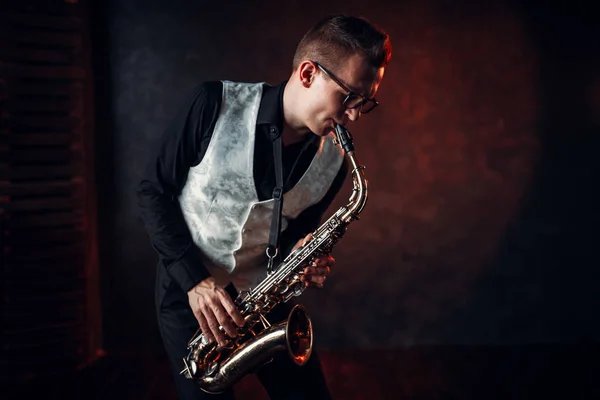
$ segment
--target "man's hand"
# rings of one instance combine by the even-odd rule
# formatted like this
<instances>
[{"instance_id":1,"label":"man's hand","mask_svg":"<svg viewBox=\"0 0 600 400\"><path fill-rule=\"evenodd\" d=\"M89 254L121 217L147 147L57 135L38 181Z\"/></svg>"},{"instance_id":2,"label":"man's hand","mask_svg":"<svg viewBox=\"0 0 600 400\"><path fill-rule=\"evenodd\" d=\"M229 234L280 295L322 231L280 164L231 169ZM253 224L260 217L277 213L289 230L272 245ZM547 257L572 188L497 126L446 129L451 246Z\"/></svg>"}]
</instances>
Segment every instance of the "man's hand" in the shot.
<instances>
[{"instance_id":1,"label":"man's hand","mask_svg":"<svg viewBox=\"0 0 600 400\"><path fill-rule=\"evenodd\" d=\"M335 263L335 259L330 255L320 255L313 261L314 262L303 270L302 281L305 282L306 287L311 287L322 288L325 281ZM304 245L306 243L312 238L312 234L308 234L305 238L299 240L292 250L293 251Z\"/></svg>"},{"instance_id":2,"label":"man's hand","mask_svg":"<svg viewBox=\"0 0 600 400\"><path fill-rule=\"evenodd\" d=\"M209 277L199 283L187 293L190 306L206 339L210 342L216 339L220 346L225 344L225 337L219 329L219 324L230 337L234 337L238 334L236 324L240 327L244 325L244 319L227 292L221 287L217 285L213 277Z\"/></svg>"}]
</instances>

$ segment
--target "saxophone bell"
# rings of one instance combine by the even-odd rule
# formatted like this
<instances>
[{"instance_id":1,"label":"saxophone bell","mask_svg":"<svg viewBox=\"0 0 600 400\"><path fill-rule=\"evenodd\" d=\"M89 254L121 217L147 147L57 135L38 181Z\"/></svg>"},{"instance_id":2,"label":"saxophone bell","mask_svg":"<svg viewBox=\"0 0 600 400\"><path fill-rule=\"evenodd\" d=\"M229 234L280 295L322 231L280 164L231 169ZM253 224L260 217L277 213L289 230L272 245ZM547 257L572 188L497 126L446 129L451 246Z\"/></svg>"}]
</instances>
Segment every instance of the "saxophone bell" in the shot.
<instances>
[{"instance_id":1,"label":"saxophone bell","mask_svg":"<svg viewBox=\"0 0 600 400\"><path fill-rule=\"evenodd\" d=\"M313 347L313 331L312 322L307 311L301 304L294 306L288 315L287 319L260 332L260 340L250 340L240 345L225 359L212 362L200 373L195 363L190 365L184 360L186 367L183 372L190 373L189 377L196 380L203 391L212 394L221 393L245 375L272 361L275 356L282 352L287 352L291 360L298 366L303 366L310 358ZM193 368L195 373L191 374Z\"/></svg>"}]
</instances>

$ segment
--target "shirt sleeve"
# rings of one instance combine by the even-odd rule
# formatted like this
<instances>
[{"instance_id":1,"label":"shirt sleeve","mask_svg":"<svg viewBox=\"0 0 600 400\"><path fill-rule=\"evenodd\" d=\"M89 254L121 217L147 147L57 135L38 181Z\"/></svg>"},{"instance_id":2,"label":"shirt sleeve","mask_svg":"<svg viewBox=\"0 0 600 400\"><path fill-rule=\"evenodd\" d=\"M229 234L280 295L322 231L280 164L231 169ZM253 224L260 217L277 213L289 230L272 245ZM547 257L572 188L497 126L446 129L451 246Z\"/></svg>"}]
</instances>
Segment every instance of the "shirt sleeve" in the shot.
<instances>
[{"instance_id":1,"label":"shirt sleeve","mask_svg":"<svg viewBox=\"0 0 600 400\"><path fill-rule=\"evenodd\" d=\"M318 228L325 213L330 206L342 187L348 173L348 167L347 160L344 158L342 165L330 188L322 200L318 203L306 209L294 220L290 224L284 235L281 238L281 248L283 251L283 257L287 257L296 243L301 239Z\"/></svg>"},{"instance_id":2,"label":"shirt sleeve","mask_svg":"<svg viewBox=\"0 0 600 400\"><path fill-rule=\"evenodd\" d=\"M193 288L196 284L211 275L200 260L199 250L192 240L191 234L183 217L177 198L186 182L189 169L201 161L212 135L221 104L222 82L208 82L198 86L184 110L177 115L155 146L137 188L137 197L141 216L153 247L158 255L160 266L165 268L169 276L186 292Z\"/></svg>"}]
</instances>

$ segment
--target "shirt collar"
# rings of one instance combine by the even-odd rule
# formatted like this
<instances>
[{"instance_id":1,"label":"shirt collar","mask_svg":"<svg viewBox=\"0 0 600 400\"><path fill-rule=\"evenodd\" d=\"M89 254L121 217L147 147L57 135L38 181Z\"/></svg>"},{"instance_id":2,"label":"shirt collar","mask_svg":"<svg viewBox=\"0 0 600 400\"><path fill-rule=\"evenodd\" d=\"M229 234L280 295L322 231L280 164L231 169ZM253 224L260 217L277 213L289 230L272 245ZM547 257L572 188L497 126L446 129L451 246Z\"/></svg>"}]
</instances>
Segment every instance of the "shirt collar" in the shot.
<instances>
[{"instance_id":1,"label":"shirt collar","mask_svg":"<svg viewBox=\"0 0 600 400\"><path fill-rule=\"evenodd\" d=\"M285 81L276 86L273 86L265 84L263 89L263 93L257 118L257 124L259 125L263 124L276 125L280 131L283 129L283 94L287 81Z\"/></svg>"},{"instance_id":2,"label":"shirt collar","mask_svg":"<svg viewBox=\"0 0 600 400\"><path fill-rule=\"evenodd\" d=\"M257 118L257 125L276 125L280 132L283 130L284 117L283 112L283 98L284 90L288 81L287 80L275 86L265 84L263 88L263 93ZM309 145L318 146L319 142L319 137L313 134L309 134L306 139ZM268 134L268 130L264 131Z\"/></svg>"}]
</instances>

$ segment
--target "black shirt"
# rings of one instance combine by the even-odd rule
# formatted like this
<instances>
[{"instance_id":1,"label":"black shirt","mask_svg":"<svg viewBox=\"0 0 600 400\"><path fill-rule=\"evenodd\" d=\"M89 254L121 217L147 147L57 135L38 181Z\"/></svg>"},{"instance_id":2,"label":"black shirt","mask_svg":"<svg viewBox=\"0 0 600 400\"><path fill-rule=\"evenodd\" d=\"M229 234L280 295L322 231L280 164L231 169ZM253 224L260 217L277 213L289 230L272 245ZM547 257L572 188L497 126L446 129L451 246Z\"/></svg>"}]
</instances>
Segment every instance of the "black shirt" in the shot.
<instances>
[{"instance_id":1,"label":"black shirt","mask_svg":"<svg viewBox=\"0 0 600 400\"><path fill-rule=\"evenodd\" d=\"M186 109L178 115L162 137L143 173L137 192L141 215L153 246L159 256L159 266L164 267L171 278L177 282L183 291L187 292L202 280L211 275L203 265L182 214L177 199L186 182L189 169L201 162L210 141L222 102L222 81L203 83L197 87ZM281 133L283 126L283 94L286 82L276 86L265 85L257 119L253 171L257 193L260 201L271 199L275 183L272 140L268 129L275 124ZM347 174L348 168L345 161L326 196L318 203L301 213L297 219L289 221L288 229L281 235L280 246L287 254L298 240L317 228L323 215L340 189ZM293 187L308 168L319 146L319 137L310 133L303 141L283 147L284 193Z\"/></svg>"}]
</instances>

